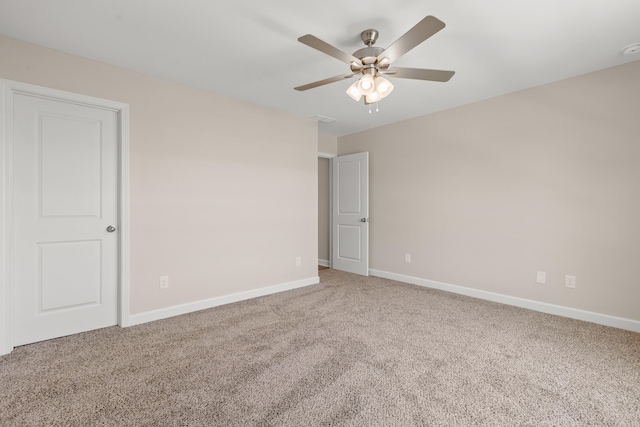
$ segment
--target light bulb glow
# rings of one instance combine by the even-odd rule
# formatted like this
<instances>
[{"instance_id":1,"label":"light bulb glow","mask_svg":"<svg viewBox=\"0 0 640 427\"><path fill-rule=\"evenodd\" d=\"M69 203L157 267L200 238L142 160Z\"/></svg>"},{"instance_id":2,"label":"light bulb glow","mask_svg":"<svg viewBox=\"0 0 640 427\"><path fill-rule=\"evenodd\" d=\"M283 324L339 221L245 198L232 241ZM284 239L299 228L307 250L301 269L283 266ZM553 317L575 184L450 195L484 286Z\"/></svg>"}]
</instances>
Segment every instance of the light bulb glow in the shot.
<instances>
[{"instance_id":1,"label":"light bulb glow","mask_svg":"<svg viewBox=\"0 0 640 427\"><path fill-rule=\"evenodd\" d=\"M375 80L376 92L378 92L380 96L380 99L382 99L389 95L393 90L393 84L388 80L380 76L378 76Z\"/></svg>"},{"instance_id":2,"label":"light bulb glow","mask_svg":"<svg viewBox=\"0 0 640 427\"><path fill-rule=\"evenodd\" d=\"M381 98L379 93L374 91L375 92L373 92L365 97L366 101L366 103L370 104L373 103L378 102Z\"/></svg>"},{"instance_id":3,"label":"light bulb glow","mask_svg":"<svg viewBox=\"0 0 640 427\"><path fill-rule=\"evenodd\" d=\"M364 74L363 76L349 87L346 92L350 97L356 101L359 101L364 95L365 99L365 104L377 103L391 93L394 87L390 81L379 75L374 77L372 74Z\"/></svg>"},{"instance_id":4,"label":"light bulb glow","mask_svg":"<svg viewBox=\"0 0 640 427\"><path fill-rule=\"evenodd\" d=\"M375 87L374 82L374 77L369 74L365 74L358 82L358 87L362 95L368 95L374 91Z\"/></svg>"}]
</instances>

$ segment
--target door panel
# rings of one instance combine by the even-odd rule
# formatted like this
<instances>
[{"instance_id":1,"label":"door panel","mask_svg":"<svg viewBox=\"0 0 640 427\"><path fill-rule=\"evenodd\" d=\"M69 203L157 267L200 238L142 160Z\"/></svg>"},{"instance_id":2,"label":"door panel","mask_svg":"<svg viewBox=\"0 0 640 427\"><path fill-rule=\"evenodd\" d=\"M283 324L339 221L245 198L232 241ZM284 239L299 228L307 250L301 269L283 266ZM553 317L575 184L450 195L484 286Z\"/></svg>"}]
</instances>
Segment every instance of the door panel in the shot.
<instances>
[{"instance_id":1,"label":"door panel","mask_svg":"<svg viewBox=\"0 0 640 427\"><path fill-rule=\"evenodd\" d=\"M50 312L54 310L61 310L93 304L101 304L101 283L100 270L101 248L100 241L42 243L38 244L39 254L39 265L40 273L39 278L40 312ZM73 272L72 276L69 272Z\"/></svg>"},{"instance_id":2,"label":"door panel","mask_svg":"<svg viewBox=\"0 0 640 427\"><path fill-rule=\"evenodd\" d=\"M362 259L361 244L361 226L357 226L341 224L338 227L338 238L339 244L338 257L342 259L347 259L356 261L360 261Z\"/></svg>"},{"instance_id":3,"label":"door panel","mask_svg":"<svg viewBox=\"0 0 640 427\"><path fill-rule=\"evenodd\" d=\"M369 230L368 193L368 152L344 156L340 156L333 159L333 174L332 178L333 202L332 206L333 234L333 249L332 268L362 275L368 275L368 234Z\"/></svg>"},{"instance_id":4,"label":"door panel","mask_svg":"<svg viewBox=\"0 0 640 427\"><path fill-rule=\"evenodd\" d=\"M75 117L63 117L40 113L39 118L40 139L39 160L40 187L41 216L100 216L101 174L101 122L96 120L80 120ZM65 141L64 145L59 141Z\"/></svg>"},{"instance_id":5,"label":"door panel","mask_svg":"<svg viewBox=\"0 0 640 427\"><path fill-rule=\"evenodd\" d=\"M360 195L362 172L362 159L348 159L338 158L336 161L336 170L338 178L338 199L337 213L341 215L355 214L359 216L362 212L362 198Z\"/></svg>"},{"instance_id":6,"label":"door panel","mask_svg":"<svg viewBox=\"0 0 640 427\"><path fill-rule=\"evenodd\" d=\"M118 115L115 111L67 102L62 100L15 93L13 106L14 234L13 244L14 276L14 345L20 345L117 324L117 262L118 234L105 231L109 225L117 226L118 212L118 163Z\"/></svg>"}]
</instances>

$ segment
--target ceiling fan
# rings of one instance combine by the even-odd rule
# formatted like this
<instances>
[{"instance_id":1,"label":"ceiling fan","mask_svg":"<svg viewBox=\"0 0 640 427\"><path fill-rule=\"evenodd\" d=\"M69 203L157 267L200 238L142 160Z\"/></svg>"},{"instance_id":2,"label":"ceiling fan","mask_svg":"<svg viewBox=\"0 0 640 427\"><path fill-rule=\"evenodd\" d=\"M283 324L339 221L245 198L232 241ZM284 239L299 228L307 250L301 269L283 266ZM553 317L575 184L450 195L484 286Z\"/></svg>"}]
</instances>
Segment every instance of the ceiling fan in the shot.
<instances>
[{"instance_id":1,"label":"ceiling fan","mask_svg":"<svg viewBox=\"0 0 640 427\"><path fill-rule=\"evenodd\" d=\"M427 16L386 49L374 46L379 34L377 30L367 29L361 33L361 38L366 47L358 50L351 55L325 42L310 34L299 37L298 41L346 63L350 66L351 73L336 76L293 88L298 91L303 91L346 79L359 76L358 80L348 88L347 94L358 102L364 95L364 104L370 104L375 103L390 94L394 87L384 76L442 82L446 82L454 75L454 71L437 70L414 68L390 67L391 63L444 28L446 24L432 16Z\"/></svg>"}]
</instances>

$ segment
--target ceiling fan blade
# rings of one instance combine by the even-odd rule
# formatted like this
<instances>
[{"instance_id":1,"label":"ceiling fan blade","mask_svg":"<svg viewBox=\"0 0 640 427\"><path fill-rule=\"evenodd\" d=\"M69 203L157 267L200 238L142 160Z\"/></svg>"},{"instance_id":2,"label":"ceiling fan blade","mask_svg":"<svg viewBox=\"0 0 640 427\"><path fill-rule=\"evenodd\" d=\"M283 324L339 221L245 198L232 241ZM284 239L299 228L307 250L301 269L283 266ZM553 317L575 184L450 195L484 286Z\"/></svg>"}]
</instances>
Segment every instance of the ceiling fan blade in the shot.
<instances>
[{"instance_id":1,"label":"ceiling fan blade","mask_svg":"<svg viewBox=\"0 0 640 427\"><path fill-rule=\"evenodd\" d=\"M389 63L394 61L445 27L445 23L432 16L427 16L397 40L377 57L378 61L382 61L386 57L385 63Z\"/></svg>"},{"instance_id":2,"label":"ceiling fan blade","mask_svg":"<svg viewBox=\"0 0 640 427\"><path fill-rule=\"evenodd\" d=\"M342 80L350 78L357 74L346 74L332 77L311 83L304 85L293 88L298 91L303 91L321 86Z\"/></svg>"},{"instance_id":3,"label":"ceiling fan blade","mask_svg":"<svg viewBox=\"0 0 640 427\"><path fill-rule=\"evenodd\" d=\"M298 41L333 57L339 60L348 64L355 63L361 66L362 64L361 60L325 42L310 34L308 34L299 38L298 37Z\"/></svg>"},{"instance_id":4,"label":"ceiling fan blade","mask_svg":"<svg viewBox=\"0 0 640 427\"><path fill-rule=\"evenodd\" d=\"M392 77L432 81L443 82L448 82L455 73L454 71L438 70L394 67L386 71L382 71L381 74L388 75Z\"/></svg>"}]
</instances>

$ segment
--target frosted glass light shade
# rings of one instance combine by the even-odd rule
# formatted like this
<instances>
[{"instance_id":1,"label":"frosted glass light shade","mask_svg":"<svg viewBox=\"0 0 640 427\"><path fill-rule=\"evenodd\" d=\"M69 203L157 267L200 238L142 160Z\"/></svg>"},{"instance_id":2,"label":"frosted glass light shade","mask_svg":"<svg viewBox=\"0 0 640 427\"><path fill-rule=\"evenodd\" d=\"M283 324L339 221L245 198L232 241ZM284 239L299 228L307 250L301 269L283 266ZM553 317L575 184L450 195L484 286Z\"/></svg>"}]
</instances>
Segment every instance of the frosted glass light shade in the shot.
<instances>
[{"instance_id":1,"label":"frosted glass light shade","mask_svg":"<svg viewBox=\"0 0 640 427\"><path fill-rule=\"evenodd\" d=\"M356 101L359 101L365 95L365 104L376 103L390 94L393 90L394 86L389 80L381 76L374 76L370 74L364 74L361 78L349 87L346 92L350 97Z\"/></svg>"},{"instance_id":2,"label":"frosted glass light shade","mask_svg":"<svg viewBox=\"0 0 640 427\"><path fill-rule=\"evenodd\" d=\"M374 103L379 101L381 98L380 94L377 92L375 91L370 94L365 96L365 103L368 104Z\"/></svg>"},{"instance_id":3,"label":"frosted glass light shade","mask_svg":"<svg viewBox=\"0 0 640 427\"><path fill-rule=\"evenodd\" d=\"M365 74L358 82L358 87L362 95L368 95L372 93L375 89L375 84L373 76L369 74Z\"/></svg>"},{"instance_id":4,"label":"frosted glass light shade","mask_svg":"<svg viewBox=\"0 0 640 427\"><path fill-rule=\"evenodd\" d=\"M378 75L375 80L375 91L380 94L380 99L382 99L389 95L393 90L394 86L390 81Z\"/></svg>"},{"instance_id":5,"label":"frosted glass light shade","mask_svg":"<svg viewBox=\"0 0 640 427\"><path fill-rule=\"evenodd\" d=\"M352 98L356 101L358 101L361 99L362 95L358 87L359 81L355 81L347 90L346 93Z\"/></svg>"}]
</instances>

